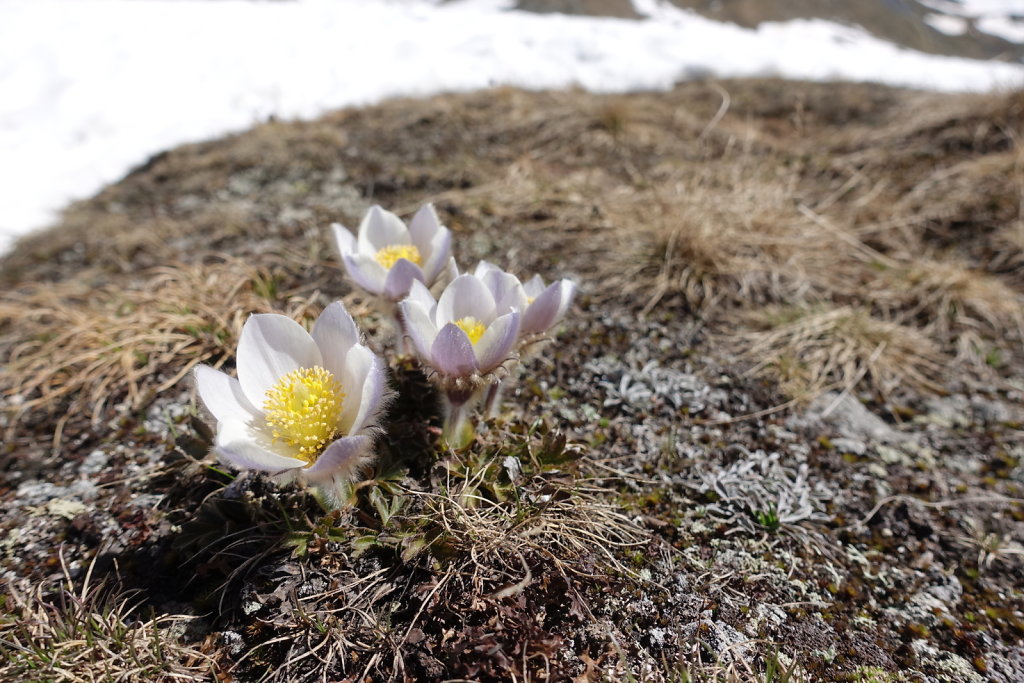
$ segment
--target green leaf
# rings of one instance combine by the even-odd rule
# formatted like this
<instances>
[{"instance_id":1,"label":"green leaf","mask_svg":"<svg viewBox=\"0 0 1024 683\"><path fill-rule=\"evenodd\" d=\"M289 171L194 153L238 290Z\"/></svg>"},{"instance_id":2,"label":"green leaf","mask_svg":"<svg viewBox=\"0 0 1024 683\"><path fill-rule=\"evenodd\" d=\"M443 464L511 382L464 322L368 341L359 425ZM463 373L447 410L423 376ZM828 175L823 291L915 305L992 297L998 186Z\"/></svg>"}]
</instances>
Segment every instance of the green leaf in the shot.
<instances>
[{"instance_id":1,"label":"green leaf","mask_svg":"<svg viewBox=\"0 0 1024 683\"><path fill-rule=\"evenodd\" d=\"M368 550L379 545L379 541L377 535L366 535L355 538L352 542L353 554L356 558Z\"/></svg>"},{"instance_id":2,"label":"green leaf","mask_svg":"<svg viewBox=\"0 0 1024 683\"><path fill-rule=\"evenodd\" d=\"M408 563L414 558L425 548L427 544L426 540L422 534L416 534L402 539L401 544L402 549L400 555L403 562Z\"/></svg>"}]
</instances>

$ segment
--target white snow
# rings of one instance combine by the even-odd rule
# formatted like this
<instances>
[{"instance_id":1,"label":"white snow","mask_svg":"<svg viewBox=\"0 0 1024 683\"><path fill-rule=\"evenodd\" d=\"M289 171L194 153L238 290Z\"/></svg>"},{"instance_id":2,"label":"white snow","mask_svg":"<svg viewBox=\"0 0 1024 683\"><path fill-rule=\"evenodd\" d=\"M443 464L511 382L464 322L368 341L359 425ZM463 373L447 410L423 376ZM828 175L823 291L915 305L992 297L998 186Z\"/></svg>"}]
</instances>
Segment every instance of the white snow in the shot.
<instances>
[{"instance_id":1,"label":"white snow","mask_svg":"<svg viewBox=\"0 0 1024 683\"><path fill-rule=\"evenodd\" d=\"M925 16L923 21L930 26L938 31L947 35L962 35L968 31L968 23L966 19L962 17L943 14L938 14L930 13Z\"/></svg>"},{"instance_id":2,"label":"white snow","mask_svg":"<svg viewBox=\"0 0 1024 683\"><path fill-rule=\"evenodd\" d=\"M53 221L55 211L71 199L89 196L156 152L176 145L241 130L271 115L283 118L312 117L334 108L375 102L395 95L420 95L508 84L532 88L558 88L574 85L597 91L668 88L676 81L697 75L728 77L771 75L810 79L850 79L952 91L1010 87L1024 83L1024 66L926 55L895 47L856 29L818 20L764 24L754 31L706 19L655 0L636 0L636 8L650 17L643 21L533 14L506 10L511 0L469 0L441 5L437 0L296 0L292 2L255 2L243 0L0 0L0 252L17 235Z\"/></svg>"},{"instance_id":3,"label":"white snow","mask_svg":"<svg viewBox=\"0 0 1024 683\"><path fill-rule=\"evenodd\" d=\"M918 0L921 4L941 12L967 17L977 17L987 15L1005 15L1024 14L1024 0Z\"/></svg>"},{"instance_id":4,"label":"white snow","mask_svg":"<svg viewBox=\"0 0 1024 683\"><path fill-rule=\"evenodd\" d=\"M976 20L976 27L981 31L1002 38L1010 42L1019 43L1024 43L1024 21L1018 20L1013 18L1000 16L985 16Z\"/></svg>"},{"instance_id":5,"label":"white snow","mask_svg":"<svg viewBox=\"0 0 1024 683\"><path fill-rule=\"evenodd\" d=\"M957 4L961 5L963 13L967 16L1024 14L1024 0L960 0Z\"/></svg>"}]
</instances>

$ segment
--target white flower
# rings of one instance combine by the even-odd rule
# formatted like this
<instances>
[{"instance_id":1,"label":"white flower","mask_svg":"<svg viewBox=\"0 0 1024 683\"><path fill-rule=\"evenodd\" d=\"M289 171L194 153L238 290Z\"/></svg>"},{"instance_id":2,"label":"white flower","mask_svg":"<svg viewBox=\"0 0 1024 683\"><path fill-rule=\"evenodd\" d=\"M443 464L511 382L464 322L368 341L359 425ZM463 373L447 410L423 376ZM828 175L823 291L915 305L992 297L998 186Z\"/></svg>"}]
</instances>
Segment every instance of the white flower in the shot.
<instances>
[{"instance_id":1,"label":"white flower","mask_svg":"<svg viewBox=\"0 0 1024 683\"><path fill-rule=\"evenodd\" d=\"M244 324L237 350L237 379L208 366L198 366L194 372L200 398L217 422L215 450L221 458L235 467L277 474L296 474L311 484L350 482L369 455L387 390L383 364L377 356L361 343L354 321L339 301L328 306L318 319L311 334L289 317L273 314L252 315Z\"/></svg>"},{"instance_id":2,"label":"white flower","mask_svg":"<svg viewBox=\"0 0 1024 683\"><path fill-rule=\"evenodd\" d=\"M489 288L475 275L465 274L457 277L447 286L436 302L426 287L419 283L414 283L407 299L399 304L406 332L412 341L420 360L437 374L442 384L450 388L456 384L461 388L470 389L492 381L485 376L502 374L517 358L514 349L519 332L521 315L514 305L503 299L496 299Z\"/></svg>"},{"instance_id":3,"label":"white flower","mask_svg":"<svg viewBox=\"0 0 1024 683\"><path fill-rule=\"evenodd\" d=\"M521 312L521 319L519 338L523 345L528 345L547 332L564 317L576 294L576 284L564 278L547 286L538 274L523 285L516 277L485 261L480 261L473 274L485 284L501 307L511 307Z\"/></svg>"},{"instance_id":4,"label":"white flower","mask_svg":"<svg viewBox=\"0 0 1024 683\"><path fill-rule=\"evenodd\" d=\"M400 218L378 206L373 206L362 220L356 237L342 225L335 223L332 227L339 252L348 275L358 286L373 294L397 303L408 295L413 282L419 281L429 288L447 274L454 278L455 265L451 253L451 235L449 230L441 225L433 205L427 204L420 208L407 227Z\"/></svg>"}]
</instances>

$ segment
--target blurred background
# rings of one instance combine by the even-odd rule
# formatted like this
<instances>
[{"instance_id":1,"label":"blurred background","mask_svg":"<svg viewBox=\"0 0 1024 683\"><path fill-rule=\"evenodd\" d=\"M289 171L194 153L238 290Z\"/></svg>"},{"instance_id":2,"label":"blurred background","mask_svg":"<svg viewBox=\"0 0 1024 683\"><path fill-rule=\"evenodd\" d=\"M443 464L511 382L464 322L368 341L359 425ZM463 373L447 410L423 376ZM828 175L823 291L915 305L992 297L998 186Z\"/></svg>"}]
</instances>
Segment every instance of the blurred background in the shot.
<instances>
[{"instance_id":1,"label":"blurred background","mask_svg":"<svg viewBox=\"0 0 1024 683\"><path fill-rule=\"evenodd\" d=\"M269 118L308 118L334 108L375 102L393 96L470 90L506 84L530 88L580 87L601 93L667 88L684 79L776 75L794 79L867 81L945 91L981 91L1019 87L1024 81L1024 0L383 0L7 0L0 5L0 252L17 236L51 223L66 202L89 196L161 150L247 128Z\"/></svg>"}]
</instances>

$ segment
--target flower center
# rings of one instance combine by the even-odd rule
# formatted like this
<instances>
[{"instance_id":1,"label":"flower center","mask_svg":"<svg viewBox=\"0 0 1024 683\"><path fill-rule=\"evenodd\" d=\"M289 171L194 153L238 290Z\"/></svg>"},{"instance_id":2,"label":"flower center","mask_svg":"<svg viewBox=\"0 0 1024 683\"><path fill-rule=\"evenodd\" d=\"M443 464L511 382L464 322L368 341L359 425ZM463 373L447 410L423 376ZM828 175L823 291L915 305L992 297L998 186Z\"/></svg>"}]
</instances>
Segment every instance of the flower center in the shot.
<instances>
[{"instance_id":1,"label":"flower center","mask_svg":"<svg viewBox=\"0 0 1024 683\"><path fill-rule=\"evenodd\" d=\"M419 251L416 246L409 244L399 244L397 245L389 245L377 251L375 258L380 265L385 269L389 269L400 259L404 258L417 265L422 265L422 259Z\"/></svg>"},{"instance_id":2,"label":"flower center","mask_svg":"<svg viewBox=\"0 0 1024 683\"><path fill-rule=\"evenodd\" d=\"M268 425L275 441L281 441L299 450L297 457L312 463L336 434L344 397L341 385L328 370L318 366L310 368L300 368L285 375L267 392L263 407Z\"/></svg>"},{"instance_id":3,"label":"flower center","mask_svg":"<svg viewBox=\"0 0 1024 683\"><path fill-rule=\"evenodd\" d=\"M475 345L479 340L486 330L485 325L473 317L465 317L453 322L466 333L471 343Z\"/></svg>"}]
</instances>

